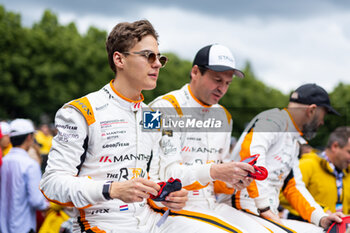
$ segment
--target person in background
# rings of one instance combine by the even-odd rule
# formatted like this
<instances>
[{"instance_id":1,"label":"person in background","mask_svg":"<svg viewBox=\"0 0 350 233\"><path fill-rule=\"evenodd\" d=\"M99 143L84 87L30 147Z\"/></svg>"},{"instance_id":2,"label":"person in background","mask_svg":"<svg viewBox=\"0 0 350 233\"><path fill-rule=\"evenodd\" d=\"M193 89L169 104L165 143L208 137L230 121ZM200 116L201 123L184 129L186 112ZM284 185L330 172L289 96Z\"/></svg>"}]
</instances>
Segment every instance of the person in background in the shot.
<instances>
[{"instance_id":1,"label":"person in background","mask_svg":"<svg viewBox=\"0 0 350 233\"><path fill-rule=\"evenodd\" d=\"M40 154L42 163L41 164L41 169L43 173L47 164L48 155L50 151L52 145L52 141L53 137L49 127L48 124L41 124L39 128L40 129L36 131L35 135L35 139L36 143L40 146Z\"/></svg>"},{"instance_id":2,"label":"person in background","mask_svg":"<svg viewBox=\"0 0 350 233\"><path fill-rule=\"evenodd\" d=\"M337 127L330 135L325 150L317 154L314 152L304 154L300 161L299 165L305 185L311 194L320 205L327 211L331 213L336 212L341 212L346 215L350 215L350 153L350 127L348 126ZM290 214L296 212L290 210L291 212L288 217L294 219L295 219L301 216L297 214Z\"/></svg>"},{"instance_id":3,"label":"person in background","mask_svg":"<svg viewBox=\"0 0 350 233\"><path fill-rule=\"evenodd\" d=\"M9 132L10 134L10 126L7 122L3 121L1 122L0 123L1 136L0 139L0 147L2 151L2 156L4 156L9 153L10 149L11 151L12 145L10 139Z\"/></svg>"},{"instance_id":4,"label":"person in background","mask_svg":"<svg viewBox=\"0 0 350 233\"><path fill-rule=\"evenodd\" d=\"M3 166L1 167L0 186L0 233L36 232L36 210L46 210L48 207L48 203L38 188L41 177L40 165L29 156L27 152L33 143L34 141L34 127L31 121L26 119L15 119L10 124L10 139L13 147L3 160Z\"/></svg>"},{"instance_id":5,"label":"person in background","mask_svg":"<svg viewBox=\"0 0 350 233\"><path fill-rule=\"evenodd\" d=\"M335 114L339 115L331 106L328 94L323 88L315 84L305 84L296 89L290 96L288 107L283 109L270 109L259 114L251 120L244 132L239 139L233 151L233 159L237 161L246 158L251 155L260 154L255 166L264 166L268 171L268 178L262 181L254 180L247 188L237 192L233 197L232 204L238 208L250 212L255 219L270 228L275 232L322 232L330 226L333 221L341 222L342 213L326 214L323 210L321 206L316 203L303 183L299 166L299 139L302 135L307 141L315 136L318 128L324 123L324 118L327 113ZM279 195L282 191L286 198L297 211L306 219L313 224L297 221L282 219L278 216Z\"/></svg>"}]
</instances>

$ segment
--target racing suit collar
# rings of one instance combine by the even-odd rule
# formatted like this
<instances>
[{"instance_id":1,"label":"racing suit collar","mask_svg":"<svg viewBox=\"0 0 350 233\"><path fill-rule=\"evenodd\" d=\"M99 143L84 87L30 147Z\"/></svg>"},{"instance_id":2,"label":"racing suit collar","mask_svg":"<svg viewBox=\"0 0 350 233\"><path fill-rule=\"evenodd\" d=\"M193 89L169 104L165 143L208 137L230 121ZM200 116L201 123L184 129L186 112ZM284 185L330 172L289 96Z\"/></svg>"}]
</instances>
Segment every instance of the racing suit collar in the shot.
<instances>
[{"instance_id":1,"label":"racing suit collar","mask_svg":"<svg viewBox=\"0 0 350 233\"><path fill-rule=\"evenodd\" d=\"M110 84L109 82L109 87L111 90L111 92L114 97L120 105L122 107L131 109L133 111L137 111L141 109L142 107L142 103L144 99L144 97L141 92L140 95L140 99L136 101L130 99L124 96L115 89L113 85L113 80L111 80Z\"/></svg>"},{"instance_id":2,"label":"racing suit collar","mask_svg":"<svg viewBox=\"0 0 350 233\"><path fill-rule=\"evenodd\" d=\"M200 107L210 108L212 105L207 105L203 103L198 99L194 96L193 92L192 92L189 84L186 84L185 87L187 86L187 88L185 88L185 91L189 91L188 92L194 101L198 104L199 104Z\"/></svg>"},{"instance_id":3,"label":"racing suit collar","mask_svg":"<svg viewBox=\"0 0 350 233\"><path fill-rule=\"evenodd\" d=\"M135 103L139 103L143 101L144 101L144 97L142 93L140 93L140 95L139 100L135 101L136 100L132 100L124 96L115 89L113 85L113 80L110 81L110 86L114 93L119 97L128 102Z\"/></svg>"},{"instance_id":4,"label":"racing suit collar","mask_svg":"<svg viewBox=\"0 0 350 233\"><path fill-rule=\"evenodd\" d=\"M290 120L293 124L294 127L297 132L298 130L298 132L300 135L301 136L304 134L302 132L296 124L292 116L288 110L287 108L282 109L284 110L288 113Z\"/></svg>"}]
</instances>

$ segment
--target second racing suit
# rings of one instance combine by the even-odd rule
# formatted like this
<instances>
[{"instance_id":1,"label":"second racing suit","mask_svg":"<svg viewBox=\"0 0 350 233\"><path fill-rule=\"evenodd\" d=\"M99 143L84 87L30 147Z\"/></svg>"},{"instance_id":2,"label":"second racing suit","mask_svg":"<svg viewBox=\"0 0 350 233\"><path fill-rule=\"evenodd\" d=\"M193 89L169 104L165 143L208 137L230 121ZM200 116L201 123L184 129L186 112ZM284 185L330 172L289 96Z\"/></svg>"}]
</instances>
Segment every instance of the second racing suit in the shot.
<instances>
[{"instance_id":1,"label":"second racing suit","mask_svg":"<svg viewBox=\"0 0 350 233\"><path fill-rule=\"evenodd\" d=\"M180 120L191 122L196 114L200 115L197 119L204 115L212 115L208 119L214 121L212 118L224 120L228 128L223 128L223 130L218 132L213 132L209 129L197 130L192 131L187 128L177 129L168 129L163 126L161 145L163 152L160 157L160 175L161 179L166 179L170 177L177 177L181 179L184 186L189 192L189 200L186 204L185 211L180 211L179 214L191 215L201 217L205 216L214 222L223 222L229 225L238 232L270 232L243 212L237 210L225 204L221 204L217 203L215 193L225 192L233 194L233 188L229 188L223 181L214 181L210 176L210 169L211 165L230 161L229 148L231 136L232 122L231 116L229 112L219 104L209 106L204 104L194 96L189 85L187 84L179 90L174 91L159 97L149 104L154 111L166 112L170 115L174 114L178 115ZM162 119L166 121L164 116Z\"/></svg>"}]
</instances>

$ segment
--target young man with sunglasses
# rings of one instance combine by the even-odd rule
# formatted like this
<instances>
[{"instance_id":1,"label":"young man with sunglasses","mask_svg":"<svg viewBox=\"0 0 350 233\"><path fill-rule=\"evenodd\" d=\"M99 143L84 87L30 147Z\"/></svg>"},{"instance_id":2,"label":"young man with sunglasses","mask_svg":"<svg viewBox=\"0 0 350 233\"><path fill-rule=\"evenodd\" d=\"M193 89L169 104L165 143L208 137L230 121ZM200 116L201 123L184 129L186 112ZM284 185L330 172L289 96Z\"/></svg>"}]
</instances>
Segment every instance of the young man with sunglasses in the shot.
<instances>
[{"instance_id":1,"label":"young man with sunglasses","mask_svg":"<svg viewBox=\"0 0 350 233\"><path fill-rule=\"evenodd\" d=\"M225 204L217 204L215 193L225 192L233 194L234 189L241 189L245 187L251 182L251 178L247 177L248 172L254 172L254 168L247 163L231 162L229 155L229 150L231 139L232 122L230 113L218 103L227 91L234 75L244 78L244 74L236 68L234 58L230 50L223 45L213 44L204 47L197 52L193 64L190 75L190 83L185 85L179 90L173 91L157 98L149 105L153 110L157 110L163 114L162 136L161 145L163 152L160 158L160 179L167 179L171 177L177 177L181 179L184 186L189 192L189 200L182 211L177 211L176 215L184 215L210 222L215 225L229 227L247 232L270 232L245 214ZM205 124L214 126L222 123L224 127L214 128L204 126ZM177 128L174 126L184 121L186 126ZM170 128L166 127L167 122L174 122ZM191 128L195 123L195 127Z\"/></svg>"},{"instance_id":2,"label":"young man with sunglasses","mask_svg":"<svg viewBox=\"0 0 350 233\"><path fill-rule=\"evenodd\" d=\"M315 136L318 128L323 124L324 118L327 113L338 114L331 106L328 94L323 88L315 84L305 84L296 89L291 95L288 107L283 109L272 109L262 112L252 119L239 139L233 151L233 158L237 161L247 158L252 154L261 154L257 160L256 165L265 167L269 174L266 180L258 181L254 181L245 189L236 193L232 198L232 204L236 207L252 214L253 218L263 224L274 232L294 232L303 233L322 232L330 226L332 221L341 222L341 219L344 215L340 213L326 214L320 206L315 201L306 188L302 180L302 176L298 165L299 143L301 135L308 140ZM281 219L278 215L279 197L280 192L282 192L291 205L294 207L303 218L308 220L310 223L292 220Z\"/></svg>"},{"instance_id":3,"label":"young man with sunglasses","mask_svg":"<svg viewBox=\"0 0 350 233\"><path fill-rule=\"evenodd\" d=\"M158 45L158 36L152 25L146 19L130 23L121 23L115 26L109 35L106 44L109 63L115 74L115 78L100 90L65 104L57 113L55 123L58 133L54 139L46 170L40 185L42 193L51 201L66 206L74 207L75 215L73 227L75 232L222 232L217 229L205 223L194 224L191 219L183 217L170 217L159 227L155 225L161 219L161 215L152 210L146 202L150 195L157 196L160 186L152 180L158 180L159 133L148 133L141 130L143 99L141 90L150 90L155 88L160 68L166 64L167 59L159 54ZM178 210L182 208L187 200L187 190L182 190L171 193L163 203L168 208ZM149 180L148 175L153 179Z\"/></svg>"}]
</instances>

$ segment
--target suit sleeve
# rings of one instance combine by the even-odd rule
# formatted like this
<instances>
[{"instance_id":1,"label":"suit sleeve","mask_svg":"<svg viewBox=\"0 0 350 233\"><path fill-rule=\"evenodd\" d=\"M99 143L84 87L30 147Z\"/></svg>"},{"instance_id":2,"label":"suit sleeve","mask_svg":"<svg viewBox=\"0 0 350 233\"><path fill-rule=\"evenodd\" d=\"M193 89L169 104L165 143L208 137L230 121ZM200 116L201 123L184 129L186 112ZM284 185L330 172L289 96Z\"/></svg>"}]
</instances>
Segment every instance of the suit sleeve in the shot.
<instances>
[{"instance_id":1,"label":"suit sleeve","mask_svg":"<svg viewBox=\"0 0 350 233\"><path fill-rule=\"evenodd\" d=\"M266 163L267 158L266 156L267 152L271 146L278 140L281 130L278 122L263 117L259 118L259 117L252 120L247 129L242 135L238 143L240 146L240 148L235 148L233 155L235 159L239 161L248 157L255 154L260 154L256 164L258 166L264 166L269 172L271 169L270 164ZM260 181L253 180L247 188L250 197L254 198L255 204L257 208L264 208L270 205L269 197L271 188L268 179L264 179L266 180Z\"/></svg>"},{"instance_id":2,"label":"suit sleeve","mask_svg":"<svg viewBox=\"0 0 350 233\"><path fill-rule=\"evenodd\" d=\"M86 208L98 202L106 200L104 199L102 192L104 181L97 181L93 180L88 177L80 177L79 172L86 156L89 141L88 132L88 126L86 121L82 114L79 111L72 107L63 107L56 113L55 124L58 130L58 134L54 137L52 147L48 157L48 164L46 170L40 183L41 190L48 200L64 206L74 206L77 208Z\"/></svg>"},{"instance_id":3,"label":"suit sleeve","mask_svg":"<svg viewBox=\"0 0 350 233\"><path fill-rule=\"evenodd\" d=\"M227 132L226 134L224 148L222 155L223 156L219 159L224 163L233 161L232 155L229 153L231 141L232 124L233 124L231 115L230 114L226 109L223 110L225 110L227 114L227 118L229 122L230 132ZM217 180L215 181L214 182L214 192L217 194L221 194L221 193L229 195L231 195L234 193L234 189L232 186L225 182L223 181Z\"/></svg>"},{"instance_id":4,"label":"suit sleeve","mask_svg":"<svg viewBox=\"0 0 350 233\"><path fill-rule=\"evenodd\" d=\"M302 179L302 175L300 171L299 164L299 160L296 159L293 168L291 172L286 179L284 185L282 189L285 196L294 209L296 209L301 216L316 225L319 225L320 219L325 216L328 216L324 212L321 206L317 204L312 196L306 188L304 183Z\"/></svg>"}]
</instances>

